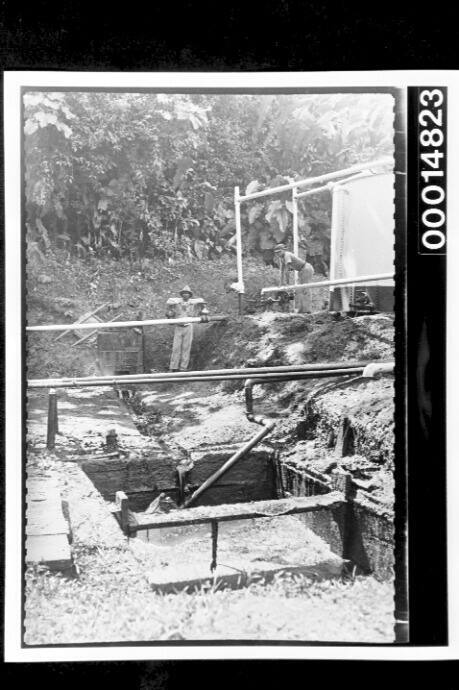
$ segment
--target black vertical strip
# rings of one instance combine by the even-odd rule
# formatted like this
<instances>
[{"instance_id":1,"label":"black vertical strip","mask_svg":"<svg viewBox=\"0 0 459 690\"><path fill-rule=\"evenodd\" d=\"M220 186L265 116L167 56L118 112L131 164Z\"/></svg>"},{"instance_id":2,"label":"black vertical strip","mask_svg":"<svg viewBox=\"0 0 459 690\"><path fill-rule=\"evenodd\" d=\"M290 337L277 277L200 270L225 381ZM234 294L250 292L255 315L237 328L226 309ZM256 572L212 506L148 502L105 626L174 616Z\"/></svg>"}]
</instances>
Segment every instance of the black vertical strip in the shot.
<instances>
[{"instance_id":1,"label":"black vertical strip","mask_svg":"<svg viewBox=\"0 0 459 690\"><path fill-rule=\"evenodd\" d=\"M420 254L418 248L420 178L418 114L423 107L418 104L422 88L410 87L408 91L408 213L407 236L407 402L408 406L407 427L408 457L410 636L410 643L421 645L447 645L447 585L446 572L447 562L446 539L446 421L445 386L446 348L446 257L435 253ZM446 112L446 89L445 98L444 112Z\"/></svg>"},{"instance_id":2,"label":"black vertical strip","mask_svg":"<svg viewBox=\"0 0 459 690\"><path fill-rule=\"evenodd\" d=\"M395 560L395 642L400 644L409 642L408 559L408 520L407 475L406 410L406 254L407 229L406 216L407 212L406 157L407 145L406 136L406 89L400 89L395 95L394 129L395 159L395 334L395 467L394 475L395 483L395 546L394 550Z\"/></svg>"},{"instance_id":3,"label":"black vertical strip","mask_svg":"<svg viewBox=\"0 0 459 690\"><path fill-rule=\"evenodd\" d=\"M0 523L0 572L5 573L6 550L5 541L6 507L6 491L5 462L2 462L0 468L0 512L1 516ZM3 365L5 365L5 342L6 338L5 319L5 282L3 278L0 287L0 322L2 326L0 340L0 352ZM5 200L4 177L4 120L0 117L0 193L2 200ZM5 366L3 366L0 373L0 390L1 394L0 409L0 418L2 425L2 429L6 429L5 420L6 403L5 396L6 385L5 380ZM0 234L0 254L3 260L2 269L5 276L5 232ZM0 435L0 450L2 457L6 458L6 448L5 433ZM5 228L5 207L3 201L0 205L0 227ZM0 106L3 113L3 73L0 77ZM4 585L0 590L0 605L4 612ZM3 640L3 622L0 621L0 633Z\"/></svg>"}]
</instances>

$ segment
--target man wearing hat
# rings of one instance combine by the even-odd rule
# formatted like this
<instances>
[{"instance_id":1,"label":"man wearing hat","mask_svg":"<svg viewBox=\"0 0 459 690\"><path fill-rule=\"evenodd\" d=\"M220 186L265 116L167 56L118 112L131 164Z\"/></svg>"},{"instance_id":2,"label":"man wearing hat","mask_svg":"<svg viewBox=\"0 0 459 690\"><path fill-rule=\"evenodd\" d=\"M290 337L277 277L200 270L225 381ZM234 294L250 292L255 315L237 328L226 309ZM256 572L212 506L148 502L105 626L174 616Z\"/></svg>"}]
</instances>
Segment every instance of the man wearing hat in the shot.
<instances>
[{"instance_id":1,"label":"man wearing hat","mask_svg":"<svg viewBox=\"0 0 459 690\"><path fill-rule=\"evenodd\" d=\"M170 365L170 371L184 371L188 368L193 337L193 323L187 323L185 324L178 324L175 326ZM167 309L166 314L167 318L175 318L179 319L200 316L205 308L205 301L201 298L192 299L192 292L189 286L186 284L180 292L180 298L170 298L167 302Z\"/></svg>"},{"instance_id":2,"label":"man wearing hat","mask_svg":"<svg viewBox=\"0 0 459 690\"><path fill-rule=\"evenodd\" d=\"M290 272L296 271L298 275L298 283L300 284L312 282L314 271L313 266L291 252L287 251L285 244L280 243L274 247L274 254L278 261L281 275L280 274L281 285L290 284ZM312 309L311 289L307 288L295 290L295 305L299 313L310 313Z\"/></svg>"}]
</instances>

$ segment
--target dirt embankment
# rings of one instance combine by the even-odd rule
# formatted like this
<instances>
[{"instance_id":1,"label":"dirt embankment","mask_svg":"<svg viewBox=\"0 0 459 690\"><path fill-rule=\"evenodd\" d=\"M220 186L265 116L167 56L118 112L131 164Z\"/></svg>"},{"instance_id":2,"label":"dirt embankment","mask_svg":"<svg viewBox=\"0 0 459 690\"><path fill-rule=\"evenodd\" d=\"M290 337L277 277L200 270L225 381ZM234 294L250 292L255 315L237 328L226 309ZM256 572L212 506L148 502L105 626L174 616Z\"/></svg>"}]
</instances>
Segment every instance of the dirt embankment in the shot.
<instances>
[{"instance_id":1,"label":"dirt embankment","mask_svg":"<svg viewBox=\"0 0 459 690\"><path fill-rule=\"evenodd\" d=\"M224 257L219 261L196 261L171 266L149 263L138 268L118 262L62 261L57 257L28 270L28 323L70 322L105 302L107 306L101 317L105 320L119 313L125 319L138 317L140 311L147 317L163 317L165 301L186 283L207 301L211 314L229 314L228 322L196 326L191 361L192 369L268 366L319 362L380 361L393 359L393 317L385 314L355 318L341 317L325 312L303 315L262 312L259 299L261 287L277 282L278 271L250 260L244 263L246 290L246 316L241 324L237 318L237 296L226 293L225 282L234 277L234 257ZM366 481L382 470L388 477L393 465L393 394L391 378L367 383L346 383L334 389L324 389L331 381L313 380L255 386L254 390L256 413L279 418L272 440L297 454L299 462L312 462L332 469L338 461ZM233 442L251 434L250 424L245 420L241 381L229 381L220 385L196 384L187 388L188 394L182 399L183 387L148 387L149 393L139 393L146 419L146 426L154 434L174 436L177 424L186 426L175 440L182 445L199 444L204 436L208 443L217 441L224 424L224 441ZM28 374L30 378L52 376L89 375L96 372L95 345L72 347L72 335L55 340L57 334L33 333L28 338ZM167 370L173 330L166 326L146 329L145 370ZM324 295L319 289L314 296L316 310L321 307ZM149 394L156 399L148 401Z\"/></svg>"},{"instance_id":2,"label":"dirt embankment","mask_svg":"<svg viewBox=\"0 0 459 690\"><path fill-rule=\"evenodd\" d=\"M253 388L255 413L276 419L276 426L268 441L280 450L283 458L300 467L313 469L326 474L338 467L351 472L354 478L362 482L361 486L389 504L393 502L393 377L362 381L353 375L344 379L315 379L258 385ZM308 315L289 315L265 313L243 319L243 323L215 324L209 327L195 352L194 367L201 369L279 365L320 362L389 361L393 359L393 319L388 315L365 316L360 318L339 318L327 313ZM228 381L221 384L196 383L184 386L157 385L137 394L135 400L139 420L148 432L188 450L210 443L242 442L254 435L254 426L245 417L243 381Z\"/></svg>"},{"instance_id":3,"label":"dirt embankment","mask_svg":"<svg viewBox=\"0 0 459 690\"><path fill-rule=\"evenodd\" d=\"M309 467L328 474L337 467L347 470L378 498L391 503L393 499L393 480L394 440L393 433L393 377L364 381L354 378L306 380L255 386L254 390L256 413L279 419L270 440L282 450L282 455L300 466ZM290 315L266 313L246 318L242 324L213 324L202 341L196 364L200 368L267 366L307 363L393 361L393 319L391 315L381 314L356 318L340 317L327 313L307 315ZM235 399L242 401L242 381L222 383L222 393L232 394L227 403L229 411ZM218 433L218 417L212 416L205 421Z\"/></svg>"},{"instance_id":4,"label":"dirt embankment","mask_svg":"<svg viewBox=\"0 0 459 690\"><path fill-rule=\"evenodd\" d=\"M195 295L205 298L211 315L228 315L230 331L237 332L238 300L236 294L227 292L226 284L236 280L236 264L234 256L224 256L218 261L200 260L182 261L172 265L145 260L140 267L119 261L66 259L64 255L49 256L44 262L27 266L27 325L59 323L71 323L83 315L105 304L105 309L98 314L104 321L119 316L125 320L138 318L141 312L146 319L164 318L167 298L176 295L185 284L189 284ZM67 335L56 341L57 333L35 333L28 336L28 372L30 377L89 375L95 372L96 349L94 339L72 348L75 337ZM244 280L246 292L244 303L245 314L255 314L261 310L261 288L279 283L279 271L248 257L244 262ZM173 330L170 326L145 328L145 371L168 369ZM195 329L195 334L191 365L199 369L202 360L200 344L206 345L215 332L212 326L198 325ZM314 309L321 309L324 298L324 290L316 290L314 296Z\"/></svg>"}]
</instances>

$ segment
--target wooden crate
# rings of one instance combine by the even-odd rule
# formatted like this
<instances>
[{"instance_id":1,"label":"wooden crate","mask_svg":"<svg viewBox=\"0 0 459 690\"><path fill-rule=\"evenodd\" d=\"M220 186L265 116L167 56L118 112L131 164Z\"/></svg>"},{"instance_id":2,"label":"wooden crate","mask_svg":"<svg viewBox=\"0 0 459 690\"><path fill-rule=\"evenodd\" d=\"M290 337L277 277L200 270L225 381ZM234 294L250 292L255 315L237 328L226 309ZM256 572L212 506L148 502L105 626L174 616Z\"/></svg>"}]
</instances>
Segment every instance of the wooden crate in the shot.
<instances>
[{"instance_id":1,"label":"wooden crate","mask_svg":"<svg viewBox=\"0 0 459 690\"><path fill-rule=\"evenodd\" d=\"M112 329L106 332L100 331L97 337L97 351L99 368L104 375L116 374L120 375L125 374L132 374L143 373L144 369L143 356L143 335L140 329Z\"/></svg>"}]
</instances>

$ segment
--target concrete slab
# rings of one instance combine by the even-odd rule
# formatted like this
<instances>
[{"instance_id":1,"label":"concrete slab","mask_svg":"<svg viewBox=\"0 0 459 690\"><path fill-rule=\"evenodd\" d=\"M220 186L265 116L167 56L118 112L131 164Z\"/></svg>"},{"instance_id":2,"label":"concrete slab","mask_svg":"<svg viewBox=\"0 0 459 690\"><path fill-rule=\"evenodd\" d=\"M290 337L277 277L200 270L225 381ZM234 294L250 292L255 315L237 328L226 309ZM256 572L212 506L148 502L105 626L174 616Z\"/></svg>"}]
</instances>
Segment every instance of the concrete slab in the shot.
<instances>
[{"instance_id":1,"label":"concrete slab","mask_svg":"<svg viewBox=\"0 0 459 690\"><path fill-rule=\"evenodd\" d=\"M70 570L73 566L73 562L68 539L66 534L45 534L41 535L27 535L26 542L26 563L42 564L52 570L63 571Z\"/></svg>"},{"instance_id":2,"label":"concrete slab","mask_svg":"<svg viewBox=\"0 0 459 690\"><path fill-rule=\"evenodd\" d=\"M57 479L52 476L34 475L31 471L27 477L26 518L26 563L40 563L53 570L70 570L73 565L72 555L69 543L70 533L69 525L64 516L60 491L58 487Z\"/></svg>"},{"instance_id":3,"label":"concrete slab","mask_svg":"<svg viewBox=\"0 0 459 690\"><path fill-rule=\"evenodd\" d=\"M343 570L343 562L339 559L332 559L313 566L292 565L284 566L274 566L268 563L260 563L256 571L239 571L220 564L212 575L209 568L202 568L201 574L196 574L196 566L191 566L189 574L181 567L181 578L177 579L175 568L164 569L161 573L152 573L146 577L153 590L158 593L176 593L180 591L192 592L203 587L211 587L215 589L229 588L234 589L242 588L257 582L269 583L276 577L283 575L291 575L304 576L316 581L341 577Z\"/></svg>"}]
</instances>

